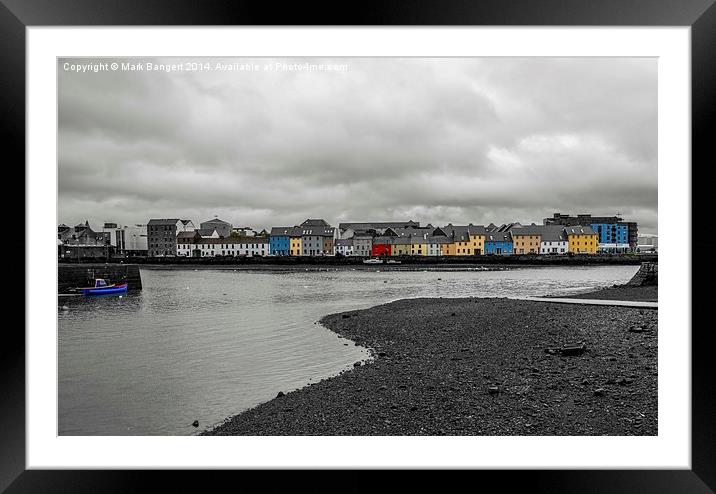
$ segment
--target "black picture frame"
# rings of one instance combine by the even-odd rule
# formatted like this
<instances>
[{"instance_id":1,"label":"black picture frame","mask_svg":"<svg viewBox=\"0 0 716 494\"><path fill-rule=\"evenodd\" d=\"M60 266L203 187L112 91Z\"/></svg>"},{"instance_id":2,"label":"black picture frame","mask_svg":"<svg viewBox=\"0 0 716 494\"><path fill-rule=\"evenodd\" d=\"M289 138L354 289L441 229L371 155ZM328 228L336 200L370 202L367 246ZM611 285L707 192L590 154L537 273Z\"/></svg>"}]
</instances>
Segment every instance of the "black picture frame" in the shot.
<instances>
[{"instance_id":1,"label":"black picture frame","mask_svg":"<svg viewBox=\"0 0 716 494\"><path fill-rule=\"evenodd\" d=\"M279 6L257 2L218 0L200 3L192 0L0 0L0 49L1 53L0 92L4 148L20 163L25 163L25 56L26 26L246 25L392 25L633 26L691 26L692 108L692 185L705 184L707 165L713 146L710 134L716 109L716 69L713 56L716 45L716 7L713 0L413 0L364 1L353 4L314 2L285 2ZM713 403L716 390L712 376L711 326L692 324L692 470L524 471L515 472L481 471L480 485L493 479L515 488L523 483L532 492L713 492L716 488L716 408ZM165 490L176 484L188 490L186 473L101 471L42 471L25 469L25 337L16 324L6 324L0 351L2 375L0 395L0 489L9 492L126 492L147 485L148 480L161 480ZM692 232L706 224L707 202L692 189ZM691 251L694 259L697 253L714 251L710 233L692 236ZM697 290L694 282L692 292L693 322L706 305L709 290ZM709 279L714 269L709 261L699 265L698 279ZM7 269L12 279L24 279L14 258ZM24 257L25 273L32 260ZM214 486L221 478L211 473ZM673 331L686 331L690 328L667 328ZM412 480L422 482L421 475L414 475Z\"/></svg>"}]
</instances>

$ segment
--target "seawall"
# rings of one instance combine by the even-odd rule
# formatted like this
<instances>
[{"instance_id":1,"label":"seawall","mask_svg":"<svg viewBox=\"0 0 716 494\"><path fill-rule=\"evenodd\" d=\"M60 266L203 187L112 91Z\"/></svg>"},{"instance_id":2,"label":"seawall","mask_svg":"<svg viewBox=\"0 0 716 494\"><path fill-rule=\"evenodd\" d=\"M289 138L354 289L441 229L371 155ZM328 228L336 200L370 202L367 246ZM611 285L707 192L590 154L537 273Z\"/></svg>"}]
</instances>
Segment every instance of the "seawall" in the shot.
<instances>
[{"instance_id":1,"label":"seawall","mask_svg":"<svg viewBox=\"0 0 716 494\"><path fill-rule=\"evenodd\" d=\"M110 283L114 283L122 281L127 281L128 285L128 290L142 290L141 277L138 264L108 264L86 263L78 264L60 263L58 266L58 294L71 293L71 289L79 287L84 287L93 286L95 278L104 278Z\"/></svg>"},{"instance_id":2,"label":"seawall","mask_svg":"<svg viewBox=\"0 0 716 494\"><path fill-rule=\"evenodd\" d=\"M627 255L577 255L573 256L527 255L494 256L490 255L476 256L452 256L438 257L396 256L389 259L399 260L402 265L431 266L468 265L520 265L543 266L553 265L560 266L613 265L638 265L645 262L658 263L658 255L654 254ZM261 266L331 266L343 265L352 266L362 265L363 258L331 256L317 257L232 257L196 258L192 257L140 258L131 258L133 264L168 266L172 265L183 266L194 265ZM74 264L85 265L93 261L61 260L61 264ZM111 264L126 262L128 259L119 258L106 260Z\"/></svg>"},{"instance_id":3,"label":"seawall","mask_svg":"<svg viewBox=\"0 0 716 494\"><path fill-rule=\"evenodd\" d=\"M644 262L638 271L630 281L625 285L630 286L658 286L658 264L654 262Z\"/></svg>"}]
</instances>

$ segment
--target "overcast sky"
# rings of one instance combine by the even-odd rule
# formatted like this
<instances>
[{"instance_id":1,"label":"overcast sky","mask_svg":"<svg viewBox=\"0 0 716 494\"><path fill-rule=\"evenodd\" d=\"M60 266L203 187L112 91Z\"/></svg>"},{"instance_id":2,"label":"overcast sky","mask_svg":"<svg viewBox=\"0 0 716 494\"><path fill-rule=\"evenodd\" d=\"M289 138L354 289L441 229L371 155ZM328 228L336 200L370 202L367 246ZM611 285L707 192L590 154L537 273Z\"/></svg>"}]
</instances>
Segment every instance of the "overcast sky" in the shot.
<instances>
[{"instance_id":1,"label":"overcast sky","mask_svg":"<svg viewBox=\"0 0 716 494\"><path fill-rule=\"evenodd\" d=\"M611 58L421 58L255 59L137 59L133 62L179 63L191 61L210 64L211 71L188 72L101 70L95 73L66 70L65 63L122 62L118 60L59 59L59 222L73 225L85 220L98 230L106 220L123 224L146 223L149 218L188 218L197 223L217 216L237 226L269 227L298 224L307 218L323 218L333 225L343 221L417 220L424 224L538 223L555 212L612 215L620 212L626 221L638 221L640 233L657 233L657 59ZM276 62L345 64L345 70L298 71L276 68ZM254 63L259 71L215 70L216 63Z\"/></svg>"}]
</instances>

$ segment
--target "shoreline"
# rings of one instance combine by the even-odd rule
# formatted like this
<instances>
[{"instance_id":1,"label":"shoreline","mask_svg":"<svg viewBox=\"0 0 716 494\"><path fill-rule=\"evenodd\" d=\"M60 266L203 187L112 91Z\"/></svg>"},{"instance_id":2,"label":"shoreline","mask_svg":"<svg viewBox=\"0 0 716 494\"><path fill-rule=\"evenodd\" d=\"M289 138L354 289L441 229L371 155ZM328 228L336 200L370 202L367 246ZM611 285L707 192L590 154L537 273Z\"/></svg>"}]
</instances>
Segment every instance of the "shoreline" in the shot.
<instances>
[{"instance_id":1,"label":"shoreline","mask_svg":"<svg viewBox=\"0 0 716 494\"><path fill-rule=\"evenodd\" d=\"M637 286L621 285L615 285L593 291L571 295L568 298L583 299L615 300L634 301L639 301L658 302L658 285ZM551 298L559 297L556 295L548 297Z\"/></svg>"},{"instance_id":2,"label":"shoreline","mask_svg":"<svg viewBox=\"0 0 716 494\"><path fill-rule=\"evenodd\" d=\"M366 309L327 315L319 322L339 336L371 349L374 356L369 362L294 391L276 390L278 397L230 417L201 435L657 435L657 310L620 307L587 306L513 300L504 298L404 299ZM560 353L561 346L574 343L584 344L584 350L576 349L574 355ZM633 296L651 296L651 287L629 288ZM590 298L606 289L580 296Z\"/></svg>"},{"instance_id":3,"label":"shoreline","mask_svg":"<svg viewBox=\"0 0 716 494\"><path fill-rule=\"evenodd\" d=\"M393 266L387 264L363 265L363 257L343 257L331 256L315 257L291 256L281 257L273 256L257 257L225 257L188 258L182 257L152 258L141 257L100 259L59 259L59 265L84 265L133 264L150 267L222 267L238 269L275 268L335 267L339 266L354 267L360 266L385 268ZM605 254L583 255L514 255L448 256L433 257L425 256L396 256L387 258L400 261L402 266L414 266L418 267L433 266L445 267L459 265L474 266L578 266L621 265L639 265L645 262L658 262L658 254Z\"/></svg>"}]
</instances>

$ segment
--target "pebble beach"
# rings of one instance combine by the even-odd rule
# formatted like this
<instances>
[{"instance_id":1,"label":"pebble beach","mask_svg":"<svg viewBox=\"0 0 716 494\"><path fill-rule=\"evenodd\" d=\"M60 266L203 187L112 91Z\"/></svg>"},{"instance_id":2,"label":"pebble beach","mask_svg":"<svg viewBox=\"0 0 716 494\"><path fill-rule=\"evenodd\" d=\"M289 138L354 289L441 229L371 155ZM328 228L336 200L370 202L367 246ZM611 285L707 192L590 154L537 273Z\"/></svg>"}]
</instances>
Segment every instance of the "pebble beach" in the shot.
<instances>
[{"instance_id":1,"label":"pebble beach","mask_svg":"<svg viewBox=\"0 0 716 494\"><path fill-rule=\"evenodd\" d=\"M363 310L325 316L320 323L338 335L370 349L372 358L339 375L290 392L276 389L277 398L236 415L202 434L209 435L657 435L657 309L571 305L495 298L431 299L401 300ZM640 295L639 289L629 288L633 300L649 299L653 292Z\"/></svg>"}]
</instances>

